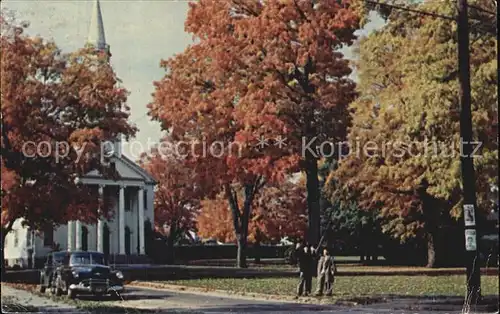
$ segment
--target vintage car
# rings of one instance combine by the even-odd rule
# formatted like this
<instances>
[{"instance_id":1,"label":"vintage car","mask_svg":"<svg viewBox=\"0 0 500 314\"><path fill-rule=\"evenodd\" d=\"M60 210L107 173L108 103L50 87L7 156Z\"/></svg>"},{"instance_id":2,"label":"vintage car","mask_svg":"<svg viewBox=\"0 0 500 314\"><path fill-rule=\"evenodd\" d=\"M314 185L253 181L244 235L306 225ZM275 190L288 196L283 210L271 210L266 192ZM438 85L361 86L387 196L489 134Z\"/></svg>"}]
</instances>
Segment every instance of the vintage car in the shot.
<instances>
[{"instance_id":1,"label":"vintage car","mask_svg":"<svg viewBox=\"0 0 500 314\"><path fill-rule=\"evenodd\" d=\"M123 274L119 271L113 270L107 265L104 254L97 252L77 251L71 252L54 252L49 254L44 269L41 271L40 290L43 294L47 288L51 290L53 294L58 295L67 294L70 298L74 298L78 294L92 294L98 296L109 294L113 296L117 296L124 291L123 280Z\"/></svg>"}]
</instances>

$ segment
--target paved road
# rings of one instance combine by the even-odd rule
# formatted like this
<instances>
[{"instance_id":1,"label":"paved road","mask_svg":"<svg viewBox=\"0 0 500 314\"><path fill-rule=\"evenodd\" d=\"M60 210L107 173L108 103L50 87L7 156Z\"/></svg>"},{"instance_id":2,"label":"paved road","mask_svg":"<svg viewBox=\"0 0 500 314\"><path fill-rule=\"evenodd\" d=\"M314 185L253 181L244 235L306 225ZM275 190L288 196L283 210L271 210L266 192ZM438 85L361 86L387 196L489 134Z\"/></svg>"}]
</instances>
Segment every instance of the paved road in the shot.
<instances>
[{"instance_id":1,"label":"paved road","mask_svg":"<svg viewBox=\"0 0 500 314\"><path fill-rule=\"evenodd\" d=\"M141 288L128 288L128 292L123 295L123 301L119 302L120 306L148 309L172 309L181 311L190 310L200 313L232 313L236 312L241 313L299 313L316 313L320 312L333 313L340 313L341 307L288 303L284 303L246 299L239 299L235 297L222 297L187 293L153 289Z\"/></svg>"},{"instance_id":2,"label":"paved road","mask_svg":"<svg viewBox=\"0 0 500 314\"><path fill-rule=\"evenodd\" d=\"M390 304L380 304L367 307L352 307L329 305L301 304L289 302L283 303L273 301L253 300L250 298L242 299L235 296L225 297L195 294L184 292L174 292L165 290L129 287L128 292L124 294L122 301L103 301L112 304L130 308L153 309L161 309L161 312L168 311L176 311L211 314L220 313L273 313L277 314L294 313L303 313L307 314L318 313L333 313L337 314L350 313L363 313L368 314L372 313L417 314L427 314L434 313L436 311L402 310L406 304L400 301L394 309ZM450 313L460 313L460 311L445 311L441 314Z\"/></svg>"},{"instance_id":3,"label":"paved road","mask_svg":"<svg viewBox=\"0 0 500 314\"><path fill-rule=\"evenodd\" d=\"M185 313L205 313L209 314L222 313L293 313L334 313L338 314L345 313L375 313L420 314L435 313L435 311L407 310L403 310L408 303L394 304L380 304L367 307L356 307L352 308L339 306L287 303L246 299L239 299L235 297L222 297L212 296L143 288L129 288L127 293L122 296L123 300L118 301L108 298L100 301L103 306L119 306L128 309L148 309L158 311L158 313L180 312ZM48 298L39 297L25 291L18 290L2 285L2 312L29 312L30 306L37 308L44 313L56 312L73 313L87 313L72 306L56 303ZM12 304L17 304L18 308L4 308L5 301ZM91 297L81 297L80 301L95 300ZM445 311L440 313L460 313L460 311Z\"/></svg>"}]
</instances>

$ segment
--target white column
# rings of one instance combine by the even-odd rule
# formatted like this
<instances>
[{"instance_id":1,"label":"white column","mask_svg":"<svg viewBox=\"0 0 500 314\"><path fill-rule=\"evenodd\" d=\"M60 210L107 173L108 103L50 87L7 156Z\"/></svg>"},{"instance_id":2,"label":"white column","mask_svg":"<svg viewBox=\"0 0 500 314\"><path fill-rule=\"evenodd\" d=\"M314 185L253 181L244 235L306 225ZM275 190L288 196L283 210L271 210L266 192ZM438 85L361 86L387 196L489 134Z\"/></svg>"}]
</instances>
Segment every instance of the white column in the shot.
<instances>
[{"instance_id":1,"label":"white column","mask_svg":"<svg viewBox=\"0 0 500 314\"><path fill-rule=\"evenodd\" d=\"M140 187L138 193L138 208L139 230L139 254L144 256L145 252L145 248L144 227L144 187Z\"/></svg>"},{"instance_id":2,"label":"white column","mask_svg":"<svg viewBox=\"0 0 500 314\"><path fill-rule=\"evenodd\" d=\"M75 243L76 249L77 251L82 250L82 225L80 221L78 219L75 224Z\"/></svg>"},{"instance_id":3,"label":"white column","mask_svg":"<svg viewBox=\"0 0 500 314\"><path fill-rule=\"evenodd\" d=\"M67 246L67 250L70 251L74 250L73 240L74 238L74 221L68 221L67 226Z\"/></svg>"},{"instance_id":4,"label":"white column","mask_svg":"<svg viewBox=\"0 0 500 314\"><path fill-rule=\"evenodd\" d=\"M99 216L97 224L97 251L103 253L104 251L103 232L104 234L104 222L102 218L101 208L98 209ZM104 185L99 185L99 196L102 201L103 199Z\"/></svg>"},{"instance_id":5,"label":"white column","mask_svg":"<svg viewBox=\"0 0 500 314\"><path fill-rule=\"evenodd\" d=\"M31 244L33 253L32 254L32 265L33 269L35 269L36 255L36 245L35 243L36 239L35 234L35 230L31 231Z\"/></svg>"},{"instance_id":6,"label":"white column","mask_svg":"<svg viewBox=\"0 0 500 314\"><path fill-rule=\"evenodd\" d=\"M125 187L122 185L120 185L119 194L119 254L124 255L125 255L125 196L124 198Z\"/></svg>"}]
</instances>

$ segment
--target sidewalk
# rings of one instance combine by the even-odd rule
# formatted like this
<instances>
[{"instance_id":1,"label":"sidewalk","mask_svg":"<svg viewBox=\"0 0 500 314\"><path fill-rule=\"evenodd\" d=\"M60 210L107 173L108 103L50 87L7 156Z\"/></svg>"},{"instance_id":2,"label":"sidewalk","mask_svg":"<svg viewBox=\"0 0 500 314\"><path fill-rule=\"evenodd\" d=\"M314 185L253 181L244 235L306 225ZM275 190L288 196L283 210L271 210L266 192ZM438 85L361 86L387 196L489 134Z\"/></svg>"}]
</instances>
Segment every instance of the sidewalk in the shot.
<instances>
[{"instance_id":1,"label":"sidewalk","mask_svg":"<svg viewBox=\"0 0 500 314\"><path fill-rule=\"evenodd\" d=\"M70 305L62 303L58 303L48 298L40 297L28 291L24 290L16 289L2 283L1 288L2 313L17 313L21 312L40 313L56 312L57 313L88 313Z\"/></svg>"}]
</instances>

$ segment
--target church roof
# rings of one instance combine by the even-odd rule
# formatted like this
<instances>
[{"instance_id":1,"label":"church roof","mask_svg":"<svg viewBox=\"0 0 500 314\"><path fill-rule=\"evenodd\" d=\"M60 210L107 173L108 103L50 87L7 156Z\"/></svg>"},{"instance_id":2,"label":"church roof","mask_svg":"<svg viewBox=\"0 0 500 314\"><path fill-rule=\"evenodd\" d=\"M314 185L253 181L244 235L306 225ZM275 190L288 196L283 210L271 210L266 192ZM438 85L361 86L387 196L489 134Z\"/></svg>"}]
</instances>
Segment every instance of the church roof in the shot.
<instances>
[{"instance_id":1,"label":"church roof","mask_svg":"<svg viewBox=\"0 0 500 314\"><path fill-rule=\"evenodd\" d=\"M147 183L149 183L156 184L156 180L145 170L136 163L124 155L122 153L121 157L116 157L121 160L128 166L143 177Z\"/></svg>"},{"instance_id":2,"label":"church roof","mask_svg":"<svg viewBox=\"0 0 500 314\"><path fill-rule=\"evenodd\" d=\"M114 164L116 170L118 175L118 178L114 180L103 177L101 173L96 169L91 171L81 178L83 183L90 182L89 184L94 184L87 179L108 180L112 180L116 182L123 181L129 181L129 180L142 182L145 184L149 184L156 185L157 182L155 180L151 175L136 163L124 155L123 154L120 156L115 155L111 157L109 161Z\"/></svg>"}]
</instances>

